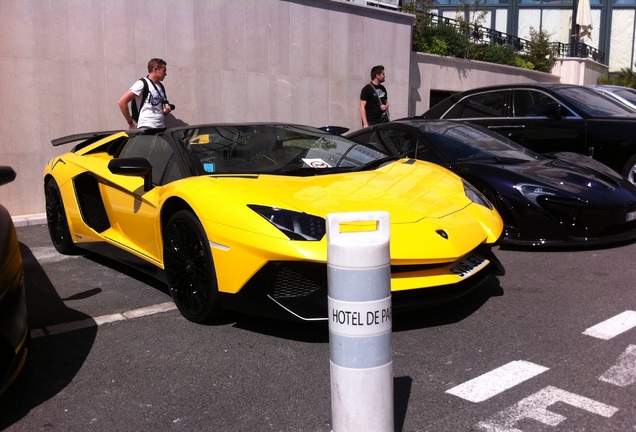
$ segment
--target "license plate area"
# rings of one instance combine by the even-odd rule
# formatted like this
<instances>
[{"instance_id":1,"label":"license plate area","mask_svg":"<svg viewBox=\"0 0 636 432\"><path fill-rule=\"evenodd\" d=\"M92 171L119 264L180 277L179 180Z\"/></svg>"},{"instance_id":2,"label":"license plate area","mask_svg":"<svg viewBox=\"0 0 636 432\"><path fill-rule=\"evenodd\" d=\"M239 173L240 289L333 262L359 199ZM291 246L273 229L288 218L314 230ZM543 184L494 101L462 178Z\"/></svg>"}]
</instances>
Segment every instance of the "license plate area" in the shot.
<instances>
[{"instance_id":1,"label":"license plate area","mask_svg":"<svg viewBox=\"0 0 636 432\"><path fill-rule=\"evenodd\" d=\"M462 278L465 278L479 271L489 263L489 260L483 258L475 254L469 254L449 266L449 271L454 274Z\"/></svg>"}]
</instances>

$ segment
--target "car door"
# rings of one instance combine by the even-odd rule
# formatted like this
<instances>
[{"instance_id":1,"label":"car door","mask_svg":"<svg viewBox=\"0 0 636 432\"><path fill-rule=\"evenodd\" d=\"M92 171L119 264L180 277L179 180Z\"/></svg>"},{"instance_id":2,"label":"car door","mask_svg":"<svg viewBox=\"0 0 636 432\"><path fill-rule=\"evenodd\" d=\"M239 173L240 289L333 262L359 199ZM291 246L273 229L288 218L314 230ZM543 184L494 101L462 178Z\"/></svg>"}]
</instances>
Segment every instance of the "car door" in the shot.
<instances>
[{"instance_id":1,"label":"car door","mask_svg":"<svg viewBox=\"0 0 636 432\"><path fill-rule=\"evenodd\" d=\"M159 208L165 184L182 177L183 170L180 166L172 146L164 137L156 135L138 135L128 140L117 158L142 157L148 160L152 166L152 183L154 187L150 190L144 190L144 181L142 177L132 176L115 175L115 182L103 186L104 203L106 207L113 230L109 231L110 240L126 246L146 259L150 259L158 263L161 256L161 232L159 212Z\"/></svg>"},{"instance_id":2,"label":"car door","mask_svg":"<svg viewBox=\"0 0 636 432\"><path fill-rule=\"evenodd\" d=\"M472 94L462 99L444 114L442 118L453 119L462 119L486 127L503 136L540 153L544 153L560 151L569 151L587 154L585 127L585 120L547 93L542 91L528 88L518 89L498 89ZM560 116L550 115L549 111L556 113L557 106L562 111Z\"/></svg>"},{"instance_id":3,"label":"car door","mask_svg":"<svg viewBox=\"0 0 636 432\"><path fill-rule=\"evenodd\" d=\"M546 153L563 151L574 152L589 155L590 152L587 145L587 121L572 110L568 108L566 104L543 91L532 89L513 89L511 93L512 119L515 129L495 128L491 129L539 153Z\"/></svg>"}]
</instances>

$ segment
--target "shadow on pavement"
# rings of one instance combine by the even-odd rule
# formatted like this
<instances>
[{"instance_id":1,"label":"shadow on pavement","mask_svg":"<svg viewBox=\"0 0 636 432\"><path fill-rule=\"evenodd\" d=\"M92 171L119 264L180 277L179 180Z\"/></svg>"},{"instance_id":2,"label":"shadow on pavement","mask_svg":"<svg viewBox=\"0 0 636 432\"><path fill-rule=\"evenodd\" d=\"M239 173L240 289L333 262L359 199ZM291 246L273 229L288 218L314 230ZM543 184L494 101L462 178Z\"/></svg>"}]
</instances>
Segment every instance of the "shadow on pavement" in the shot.
<instances>
[{"instance_id":1,"label":"shadow on pavement","mask_svg":"<svg viewBox=\"0 0 636 432\"><path fill-rule=\"evenodd\" d=\"M24 417L33 409L50 399L63 390L73 379L82 366L92 347L97 333L96 323L87 315L67 307L59 296L55 288L31 251L25 244L19 243L24 265L27 307L32 335L31 346L26 364L18 378L0 398L0 430L4 430ZM65 333L45 335L39 330L58 324L84 320L87 327ZM94 295L94 291L77 295Z\"/></svg>"},{"instance_id":2,"label":"shadow on pavement","mask_svg":"<svg viewBox=\"0 0 636 432\"><path fill-rule=\"evenodd\" d=\"M404 311L393 313L393 331L396 332L422 328L441 326L461 321L475 312L487 302L491 297L497 297L503 295L503 290L500 285L498 279L493 277L482 285L470 293L456 300L446 304L410 311ZM235 321L234 326L241 329L280 338L309 343L329 343L328 321L304 322L294 322L277 320L237 314L233 314Z\"/></svg>"},{"instance_id":3,"label":"shadow on pavement","mask_svg":"<svg viewBox=\"0 0 636 432\"><path fill-rule=\"evenodd\" d=\"M424 308L420 310L406 312L399 314L394 314L393 319L393 331L397 332L415 329L441 326L459 322L470 316L478 310L492 297L502 296L504 292L499 283L499 278L491 278L478 288L466 295L456 300L449 303L429 308Z\"/></svg>"}]
</instances>

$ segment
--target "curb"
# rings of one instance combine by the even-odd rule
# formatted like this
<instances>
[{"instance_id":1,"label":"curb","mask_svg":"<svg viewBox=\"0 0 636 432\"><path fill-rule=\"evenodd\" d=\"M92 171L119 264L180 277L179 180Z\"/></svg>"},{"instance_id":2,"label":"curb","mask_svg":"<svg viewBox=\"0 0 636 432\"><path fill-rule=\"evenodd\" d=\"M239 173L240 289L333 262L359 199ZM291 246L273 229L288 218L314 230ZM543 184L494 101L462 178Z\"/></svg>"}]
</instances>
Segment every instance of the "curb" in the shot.
<instances>
[{"instance_id":1,"label":"curb","mask_svg":"<svg viewBox=\"0 0 636 432\"><path fill-rule=\"evenodd\" d=\"M46 213L41 213L39 214L35 214L27 215L12 217L13 222L15 227L21 227L46 224Z\"/></svg>"}]
</instances>

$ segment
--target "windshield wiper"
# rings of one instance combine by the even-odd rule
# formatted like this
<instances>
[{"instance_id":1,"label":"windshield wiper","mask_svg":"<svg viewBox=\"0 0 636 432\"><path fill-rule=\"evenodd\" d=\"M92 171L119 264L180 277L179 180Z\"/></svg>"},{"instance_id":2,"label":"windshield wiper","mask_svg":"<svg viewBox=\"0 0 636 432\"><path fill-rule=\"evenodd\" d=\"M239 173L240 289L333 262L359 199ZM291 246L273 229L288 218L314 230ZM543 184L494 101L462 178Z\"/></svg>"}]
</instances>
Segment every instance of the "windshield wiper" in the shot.
<instances>
[{"instance_id":1,"label":"windshield wiper","mask_svg":"<svg viewBox=\"0 0 636 432\"><path fill-rule=\"evenodd\" d=\"M353 167L342 167L320 168L316 168L304 166L299 167L294 167L286 169L281 169L266 173L268 174L283 175L293 175L304 176L321 175L334 174L338 173L351 171Z\"/></svg>"},{"instance_id":2,"label":"windshield wiper","mask_svg":"<svg viewBox=\"0 0 636 432\"><path fill-rule=\"evenodd\" d=\"M381 166L389 162L395 161L404 158L401 156L389 156L374 160L360 166L353 168L354 171L358 171L371 170Z\"/></svg>"}]
</instances>

